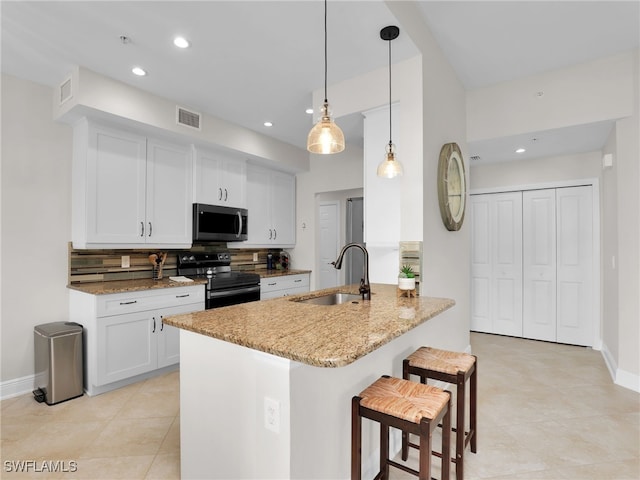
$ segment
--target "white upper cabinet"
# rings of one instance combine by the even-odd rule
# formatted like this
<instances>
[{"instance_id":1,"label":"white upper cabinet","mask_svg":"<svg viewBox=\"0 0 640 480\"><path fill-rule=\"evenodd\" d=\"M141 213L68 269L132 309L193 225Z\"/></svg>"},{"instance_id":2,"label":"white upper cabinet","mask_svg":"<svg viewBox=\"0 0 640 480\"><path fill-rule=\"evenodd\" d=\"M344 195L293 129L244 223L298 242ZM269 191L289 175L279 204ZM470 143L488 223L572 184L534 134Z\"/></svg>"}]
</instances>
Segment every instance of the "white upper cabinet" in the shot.
<instances>
[{"instance_id":1,"label":"white upper cabinet","mask_svg":"<svg viewBox=\"0 0 640 480\"><path fill-rule=\"evenodd\" d=\"M295 176L290 174L253 165L247 165L247 197L248 219L248 240L236 245L245 246L290 247L295 246Z\"/></svg>"},{"instance_id":2,"label":"white upper cabinet","mask_svg":"<svg viewBox=\"0 0 640 480\"><path fill-rule=\"evenodd\" d=\"M74 127L74 141L72 195L72 239L74 248L134 248L143 245L151 247L184 248L191 246L192 161L190 147L145 137L128 131L91 123L84 119Z\"/></svg>"},{"instance_id":3,"label":"white upper cabinet","mask_svg":"<svg viewBox=\"0 0 640 480\"><path fill-rule=\"evenodd\" d=\"M194 202L215 205L220 205L241 208L246 208L246 160L238 158L231 158L228 154L198 147L194 151L195 162L194 177Z\"/></svg>"}]
</instances>

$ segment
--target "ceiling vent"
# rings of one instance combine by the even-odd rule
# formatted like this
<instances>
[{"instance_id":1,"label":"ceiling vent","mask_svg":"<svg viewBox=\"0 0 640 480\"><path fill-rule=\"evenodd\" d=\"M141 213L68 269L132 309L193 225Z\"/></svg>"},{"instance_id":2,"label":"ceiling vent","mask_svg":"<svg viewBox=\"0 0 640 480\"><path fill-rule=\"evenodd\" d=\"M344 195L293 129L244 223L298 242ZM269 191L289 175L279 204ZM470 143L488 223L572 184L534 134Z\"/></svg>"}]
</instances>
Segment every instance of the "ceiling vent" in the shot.
<instances>
[{"instance_id":1,"label":"ceiling vent","mask_svg":"<svg viewBox=\"0 0 640 480\"><path fill-rule=\"evenodd\" d=\"M198 130L201 130L201 114L187 110L181 107L177 106L177 124Z\"/></svg>"},{"instance_id":2,"label":"ceiling vent","mask_svg":"<svg viewBox=\"0 0 640 480\"><path fill-rule=\"evenodd\" d=\"M61 105L72 97L72 82L71 78L69 78L61 84L59 88L59 105Z\"/></svg>"},{"instance_id":3,"label":"ceiling vent","mask_svg":"<svg viewBox=\"0 0 640 480\"><path fill-rule=\"evenodd\" d=\"M481 157L477 155L473 155L475 156L471 156L470 159L472 162L476 162L481 160Z\"/></svg>"}]
</instances>

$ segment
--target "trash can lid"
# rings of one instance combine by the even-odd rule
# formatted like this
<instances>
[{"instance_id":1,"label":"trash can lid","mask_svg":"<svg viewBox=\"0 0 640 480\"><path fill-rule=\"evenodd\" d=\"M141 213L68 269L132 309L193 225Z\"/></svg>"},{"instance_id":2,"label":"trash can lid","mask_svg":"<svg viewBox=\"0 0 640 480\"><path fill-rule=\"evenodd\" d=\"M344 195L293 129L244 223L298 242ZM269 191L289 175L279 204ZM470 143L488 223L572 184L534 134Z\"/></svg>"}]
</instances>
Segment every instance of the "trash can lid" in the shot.
<instances>
[{"instance_id":1,"label":"trash can lid","mask_svg":"<svg viewBox=\"0 0 640 480\"><path fill-rule=\"evenodd\" d=\"M46 337L53 337L77 333L82 331L82 325L78 324L74 322L64 322L55 322L44 324L38 325L33 329L40 334Z\"/></svg>"}]
</instances>

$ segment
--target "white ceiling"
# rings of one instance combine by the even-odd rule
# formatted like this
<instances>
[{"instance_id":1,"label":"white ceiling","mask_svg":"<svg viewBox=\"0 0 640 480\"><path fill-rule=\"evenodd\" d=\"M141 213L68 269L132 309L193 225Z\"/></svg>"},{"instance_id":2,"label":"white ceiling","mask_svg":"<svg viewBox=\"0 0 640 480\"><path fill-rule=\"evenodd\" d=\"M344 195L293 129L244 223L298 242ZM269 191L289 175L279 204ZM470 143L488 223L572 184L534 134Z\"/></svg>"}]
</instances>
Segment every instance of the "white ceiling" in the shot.
<instances>
[{"instance_id":1,"label":"white ceiling","mask_svg":"<svg viewBox=\"0 0 640 480\"><path fill-rule=\"evenodd\" d=\"M323 2L316 0L280 1L130 1L17 2L3 0L0 5L2 20L2 72L51 86L58 86L76 64L175 101L181 105L247 127L304 149L312 119L304 109L319 106L310 104L312 91L323 86ZM467 90L576 64L640 47L640 1L448 1L417 1L421 13ZM397 22L383 1L328 1L328 85L388 65L388 44L379 38L380 28ZM601 148L612 125L597 124L558 132L534 132L526 139L545 137L546 156ZM512 158L512 139L471 143L469 155L500 159ZM392 45L394 63L412 57L419 52L402 31ZM361 142L362 128L360 116L338 119L349 141ZM179 50L170 43L180 33L193 43L188 50ZM135 77L130 71L133 65L143 66L148 72L147 77ZM125 45L120 40L121 34L131 38ZM261 124L268 120L275 125L267 129Z\"/></svg>"}]
</instances>

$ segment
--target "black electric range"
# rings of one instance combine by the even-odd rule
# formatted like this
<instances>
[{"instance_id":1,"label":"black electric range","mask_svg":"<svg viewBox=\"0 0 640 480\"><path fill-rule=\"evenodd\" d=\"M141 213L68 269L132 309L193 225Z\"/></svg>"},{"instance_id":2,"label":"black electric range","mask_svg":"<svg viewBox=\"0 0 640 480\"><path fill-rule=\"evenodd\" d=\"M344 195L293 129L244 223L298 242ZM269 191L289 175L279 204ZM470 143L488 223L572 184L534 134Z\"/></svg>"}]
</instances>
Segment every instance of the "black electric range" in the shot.
<instances>
[{"instance_id":1,"label":"black electric range","mask_svg":"<svg viewBox=\"0 0 640 480\"><path fill-rule=\"evenodd\" d=\"M200 253L184 252L177 255L177 271L178 275L195 278L207 278L205 308L208 309L260 300L260 274L246 272L232 271L230 266L231 256L229 252L207 253Z\"/></svg>"}]
</instances>

